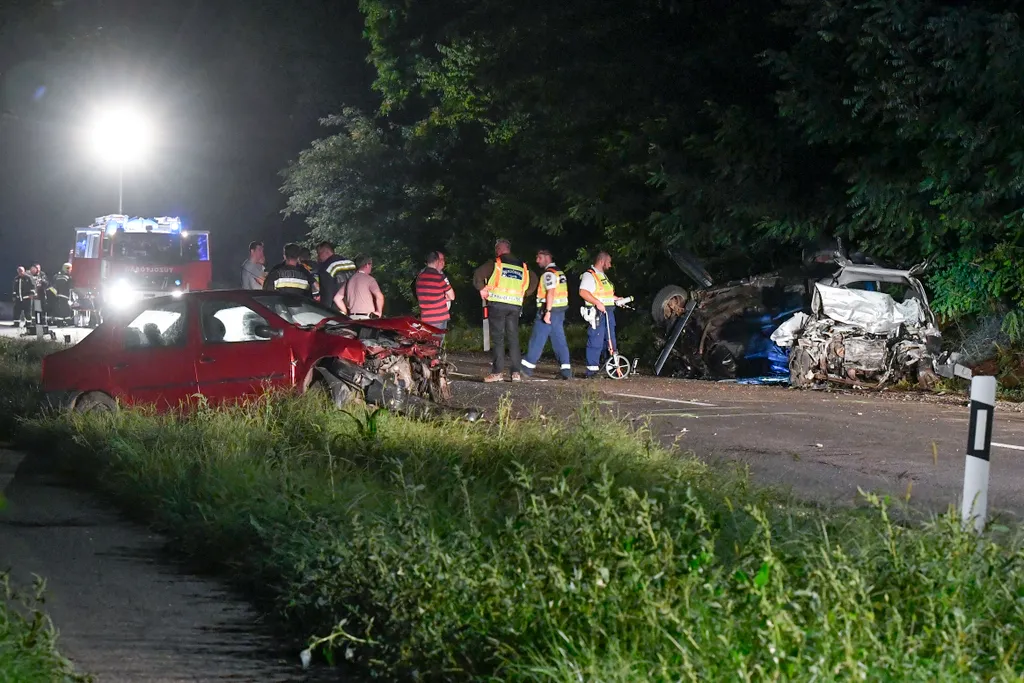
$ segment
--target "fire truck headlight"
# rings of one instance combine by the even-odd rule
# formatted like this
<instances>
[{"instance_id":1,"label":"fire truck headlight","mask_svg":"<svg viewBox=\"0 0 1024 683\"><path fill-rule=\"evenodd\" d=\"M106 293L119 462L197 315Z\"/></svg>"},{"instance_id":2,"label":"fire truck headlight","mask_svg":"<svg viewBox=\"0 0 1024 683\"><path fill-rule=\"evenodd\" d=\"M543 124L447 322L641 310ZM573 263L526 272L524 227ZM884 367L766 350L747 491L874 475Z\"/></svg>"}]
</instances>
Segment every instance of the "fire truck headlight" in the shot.
<instances>
[{"instance_id":1,"label":"fire truck headlight","mask_svg":"<svg viewBox=\"0 0 1024 683\"><path fill-rule=\"evenodd\" d=\"M123 280L114 283L104 291L106 302L110 305L117 308L123 308L128 306L139 299L139 294L128 282Z\"/></svg>"},{"instance_id":2,"label":"fire truck headlight","mask_svg":"<svg viewBox=\"0 0 1024 683\"><path fill-rule=\"evenodd\" d=\"M184 294L181 290L175 290L171 292L172 297L179 298Z\"/></svg>"}]
</instances>

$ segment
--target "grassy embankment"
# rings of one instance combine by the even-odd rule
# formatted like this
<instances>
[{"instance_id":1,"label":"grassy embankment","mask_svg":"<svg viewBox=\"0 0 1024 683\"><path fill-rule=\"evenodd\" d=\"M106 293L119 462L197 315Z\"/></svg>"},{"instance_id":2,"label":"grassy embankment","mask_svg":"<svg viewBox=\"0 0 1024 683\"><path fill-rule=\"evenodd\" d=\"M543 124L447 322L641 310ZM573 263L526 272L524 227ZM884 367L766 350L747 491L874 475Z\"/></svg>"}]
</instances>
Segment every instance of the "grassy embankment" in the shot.
<instances>
[{"instance_id":1,"label":"grassy embankment","mask_svg":"<svg viewBox=\"0 0 1024 683\"><path fill-rule=\"evenodd\" d=\"M339 413L314 400L276 397L231 410L202 409L188 417L154 416L128 410L114 416L51 417L26 424L18 439L32 448L62 447L71 466L128 510L166 530L179 550L215 563L267 599L275 617L297 634L328 637L316 647L393 677L561 681L712 680L1018 680L1024 665L1024 548L1006 530L980 540L948 516L908 528L892 523L881 500L860 511L821 512L747 486L744 480L708 468L584 407L575 420L497 420L490 424L424 424L393 416Z\"/></svg>"}]
</instances>

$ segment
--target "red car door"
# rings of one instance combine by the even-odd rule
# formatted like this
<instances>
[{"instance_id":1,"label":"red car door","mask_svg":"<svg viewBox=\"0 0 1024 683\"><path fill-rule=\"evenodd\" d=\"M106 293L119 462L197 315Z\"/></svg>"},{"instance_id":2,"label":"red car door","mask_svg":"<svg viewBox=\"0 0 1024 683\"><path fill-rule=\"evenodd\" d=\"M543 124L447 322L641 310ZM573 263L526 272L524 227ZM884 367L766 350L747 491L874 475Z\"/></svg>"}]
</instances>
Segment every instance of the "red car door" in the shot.
<instances>
[{"instance_id":1,"label":"red car door","mask_svg":"<svg viewBox=\"0 0 1024 683\"><path fill-rule=\"evenodd\" d=\"M176 407L198 391L193 351L190 344L188 303L180 299L156 299L152 305L145 306L129 324L119 330L113 341L110 359L110 376L112 395L127 403L156 404L159 408Z\"/></svg>"},{"instance_id":2,"label":"red car door","mask_svg":"<svg viewBox=\"0 0 1024 683\"><path fill-rule=\"evenodd\" d=\"M224 403L258 395L269 388L291 387L293 383L292 353L281 329L272 329L265 317L243 302L227 299L204 298L199 309L199 344L196 357L196 368L199 390L211 403Z\"/></svg>"}]
</instances>

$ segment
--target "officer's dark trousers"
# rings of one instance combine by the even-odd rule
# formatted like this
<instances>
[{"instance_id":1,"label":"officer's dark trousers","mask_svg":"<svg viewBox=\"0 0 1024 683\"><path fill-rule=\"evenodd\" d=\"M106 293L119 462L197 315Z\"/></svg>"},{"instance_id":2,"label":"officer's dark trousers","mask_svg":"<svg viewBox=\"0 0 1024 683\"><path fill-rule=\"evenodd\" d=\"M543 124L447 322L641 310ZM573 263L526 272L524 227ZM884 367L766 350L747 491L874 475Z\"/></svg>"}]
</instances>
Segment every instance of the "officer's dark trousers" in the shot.
<instances>
[{"instance_id":1,"label":"officer's dark trousers","mask_svg":"<svg viewBox=\"0 0 1024 683\"><path fill-rule=\"evenodd\" d=\"M507 341L511 372L519 372L521 364L521 353L518 330L521 311L521 307L503 303L488 303L488 318L491 338L492 364L493 373L502 373L505 368L506 353L505 348Z\"/></svg>"},{"instance_id":2,"label":"officer's dark trousers","mask_svg":"<svg viewBox=\"0 0 1024 683\"><path fill-rule=\"evenodd\" d=\"M33 313L31 307L33 302L29 299L25 299L20 301L16 301L14 304L13 320L18 324L23 318L27 321L32 320Z\"/></svg>"}]
</instances>

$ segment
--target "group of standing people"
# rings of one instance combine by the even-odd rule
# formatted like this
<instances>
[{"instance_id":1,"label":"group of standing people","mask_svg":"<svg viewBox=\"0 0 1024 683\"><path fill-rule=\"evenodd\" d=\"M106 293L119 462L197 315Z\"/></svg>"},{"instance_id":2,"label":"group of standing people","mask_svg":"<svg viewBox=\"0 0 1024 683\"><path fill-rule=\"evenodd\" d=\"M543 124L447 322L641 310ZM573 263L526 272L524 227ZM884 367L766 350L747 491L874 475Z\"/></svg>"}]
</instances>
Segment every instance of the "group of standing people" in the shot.
<instances>
[{"instance_id":1,"label":"group of standing people","mask_svg":"<svg viewBox=\"0 0 1024 683\"><path fill-rule=\"evenodd\" d=\"M511 243L504 238L495 243L495 258L484 263L474 273L474 284L483 302L491 336L492 372L484 378L484 382L497 382L505 379L506 346L511 366L509 380L516 383L532 376L549 338L560 370L560 377L566 381L573 378L564 324L569 304L569 286L565 272L556 265L552 253L545 249L538 250L535 261L543 272L537 283L532 283L530 271L526 264L511 253ZM595 258L591 267L581 275L579 294L584 303L583 314L589 325L586 352L586 367L584 378L599 376L602 355L616 345L614 308L628 300L617 296L607 274L612 264L611 256L602 250ZM521 355L518 330L524 300L536 291L537 311L525 357Z\"/></svg>"},{"instance_id":2,"label":"group of standing people","mask_svg":"<svg viewBox=\"0 0 1024 683\"><path fill-rule=\"evenodd\" d=\"M50 283L40 264L36 263L27 269L23 266L18 267L14 281L12 295L14 306L13 318L15 327L20 327L23 320L30 331L34 326L34 301L42 301L42 312L49 319L59 319L69 323L73 315L71 307L71 295L72 283L70 263L64 263L61 270Z\"/></svg>"},{"instance_id":3,"label":"group of standing people","mask_svg":"<svg viewBox=\"0 0 1024 683\"><path fill-rule=\"evenodd\" d=\"M313 260L311 250L295 243L285 245L281 262L267 270L263 242L256 241L249 243L249 258L242 264L241 282L243 289L285 292L306 296L322 305L357 319L379 318L383 316L384 296L376 280L371 274L373 262L369 256L360 255L354 261L336 254L334 244L325 240L317 245L317 260Z\"/></svg>"},{"instance_id":4,"label":"group of standing people","mask_svg":"<svg viewBox=\"0 0 1024 683\"><path fill-rule=\"evenodd\" d=\"M500 238L495 244L495 257L474 270L473 283L480 295L491 337L492 372L484 378L485 383L505 380L506 358L511 362L509 381L516 382L532 376L549 339L563 380L573 377L564 325L569 304L569 286L565 272L557 266L550 250L538 249L535 261L543 273L535 283L526 263L512 254L510 241ZM249 258L241 265L242 288L296 293L358 320L383 316L384 296L372 274L373 259L361 255L353 261L336 254L334 245L326 240L318 245L316 262L309 250L294 242L284 246L283 261L267 270L263 242L256 241L249 243ZM589 324L584 378L598 377L603 354L616 346L614 308L628 300L617 296L607 274L613 262L607 251L598 253L591 267L582 274L578 292L585 305L582 312ZM450 321L450 311L456 294L445 272L445 254L439 251L430 252L413 285L422 322L446 331ZM521 353L518 330L525 299L536 293L537 311L525 357Z\"/></svg>"}]
</instances>

